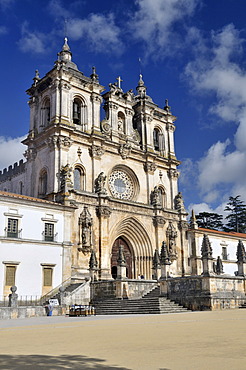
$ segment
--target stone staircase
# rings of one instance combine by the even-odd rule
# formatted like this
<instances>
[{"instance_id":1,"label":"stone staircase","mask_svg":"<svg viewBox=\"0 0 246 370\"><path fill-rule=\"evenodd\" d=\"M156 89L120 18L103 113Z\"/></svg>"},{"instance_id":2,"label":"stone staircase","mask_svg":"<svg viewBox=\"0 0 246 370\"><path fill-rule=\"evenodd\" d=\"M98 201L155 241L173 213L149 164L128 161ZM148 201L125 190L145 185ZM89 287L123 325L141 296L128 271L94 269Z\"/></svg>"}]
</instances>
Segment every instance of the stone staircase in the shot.
<instances>
[{"instance_id":1,"label":"stone staircase","mask_svg":"<svg viewBox=\"0 0 246 370\"><path fill-rule=\"evenodd\" d=\"M148 293L139 299L118 299L116 298L98 301L91 303L95 306L97 315L114 315L137 314L161 314L170 313L187 312L187 309L175 303L164 297L159 297L160 288L158 286Z\"/></svg>"}]
</instances>

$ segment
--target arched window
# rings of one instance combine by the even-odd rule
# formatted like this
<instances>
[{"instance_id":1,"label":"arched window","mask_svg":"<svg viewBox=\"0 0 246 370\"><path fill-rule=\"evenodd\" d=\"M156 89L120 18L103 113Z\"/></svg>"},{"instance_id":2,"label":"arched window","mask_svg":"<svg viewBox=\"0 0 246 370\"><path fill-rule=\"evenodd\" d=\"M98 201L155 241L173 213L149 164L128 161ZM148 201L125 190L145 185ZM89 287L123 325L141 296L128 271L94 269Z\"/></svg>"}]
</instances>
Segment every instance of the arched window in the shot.
<instances>
[{"instance_id":1,"label":"arched window","mask_svg":"<svg viewBox=\"0 0 246 370\"><path fill-rule=\"evenodd\" d=\"M75 167L73 175L74 175L74 189L77 190L85 190L85 175L83 169L82 169L79 167Z\"/></svg>"},{"instance_id":2,"label":"arched window","mask_svg":"<svg viewBox=\"0 0 246 370\"><path fill-rule=\"evenodd\" d=\"M42 109L41 126L44 127L48 126L50 123L50 99L48 98L46 98L43 104Z\"/></svg>"},{"instance_id":3,"label":"arched window","mask_svg":"<svg viewBox=\"0 0 246 370\"><path fill-rule=\"evenodd\" d=\"M154 148L155 150L160 152L163 156L165 151L164 140L164 136L162 132L157 128L154 128L153 135L153 142Z\"/></svg>"},{"instance_id":4,"label":"arched window","mask_svg":"<svg viewBox=\"0 0 246 370\"><path fill-rule=\"evenodd\" d=\"M153 132L153 140L154 148L155 150L159 150L159 138L160 132L156 127Z\"/></svg>"},{"instance_id":5,"label":"arched window","mask_svg":"<svg viewBox=\"0 0 246 370\"><path fill-rule=\"evenodd\" d=\"M124 113L120 112L118 112L118 129L119 133L125 134L126 133L125 118L125 117Z\"/></svg>"},{"instance_id":6,"label":"arched window","mask_svg":"<svg viewBox=\"0 0 246 370\"><path fill-rule=\"evenodd\" d=\"M75 98L73 104L73 123L76 124L81 124L81 100L77 98Z\"/></svg>"},{"instance_id":7,"label":"arched window","mask_svg":"<svg viewBox=\"0 0 246 370\"><path fill-rule=\"evenodd\" d=\"M47 175L47 171L45 169L40 172L38 187L38 196L42 198L43 197L46 195L47 191L47 181L48 177Z\"/></svg>"},{"instance_id":8,"label":"arched window","mask_svg":"<svg viewBox=\"0 0 246 370\"><path fill-rule=\"evenodd\" d=\"M161 206L162 208L166 208L167 204L166 206L166 194L165 190L163 186L158 186L158 188L160 195Z\"/></svg>"},{"instance_id":9,"label":"arched window","mask_svg":"<svg viewBox=\"0 0 246 370\"><path fill-rule=\"evenodd\" d=\"M85 125L87 122L87 108L85 103L84 100L81 99L76 97L73 102L73 123L77 125L81 125L83 130L85 129Z\"/></svg>"}]
</instances>

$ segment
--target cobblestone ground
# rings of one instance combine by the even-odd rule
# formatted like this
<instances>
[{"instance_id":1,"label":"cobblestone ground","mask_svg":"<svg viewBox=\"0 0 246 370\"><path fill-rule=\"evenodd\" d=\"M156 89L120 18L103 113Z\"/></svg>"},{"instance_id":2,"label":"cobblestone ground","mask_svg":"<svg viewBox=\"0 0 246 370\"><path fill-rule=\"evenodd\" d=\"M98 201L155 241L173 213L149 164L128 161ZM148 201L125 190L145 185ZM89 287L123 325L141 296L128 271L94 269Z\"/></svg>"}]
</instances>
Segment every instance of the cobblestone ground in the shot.
<instances>
[{"instance_id":1,"label":"cobblestone ground","mask_svg":"<svg viewBox=\"0 0 246 370\"><path fill-rule=\"evenodd\" d=\"M67 317L48 317L12 320L0 321L0 369L105 369L137 369L146 370L159 369L164 370L217 369L246 369L246 347L245 343L246 323L246 310L231 310L229 311L181 313L164 315L92 317L71 318Z\"/></svg>"}]
</instances>

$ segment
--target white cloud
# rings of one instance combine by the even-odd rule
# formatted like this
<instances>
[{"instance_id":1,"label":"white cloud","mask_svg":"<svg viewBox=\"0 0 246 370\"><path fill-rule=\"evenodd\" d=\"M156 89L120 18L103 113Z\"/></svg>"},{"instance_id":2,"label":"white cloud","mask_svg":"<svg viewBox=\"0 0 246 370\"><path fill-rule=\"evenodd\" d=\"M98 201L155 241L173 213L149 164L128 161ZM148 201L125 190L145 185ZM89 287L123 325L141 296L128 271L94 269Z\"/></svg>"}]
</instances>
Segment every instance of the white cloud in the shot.
<instances>
[{"instance_id":1,"label":"white cloud","mask_svg":"<svg viewBox=\"0 0 246 370\"><path fill-rule=\"evenodd\" d=\"M25 137L26 136L14 138L8 138L1 136L0 137L0 169L7 167L12 164L13 165L16 161L17 163L20 159L24 159L23 154L23 153L25 151L25 147L21 142Z\"/></svg>"},{"instance_id":2,"label":"white cloud","mask_svg":"<svg viewBox=\"0 0 246 370\"><path fill-rule=\"evenodd\" d=\"M15 0L0 0L0 7L5 10L14 4Z\"/></svg>"},{"instance_id":3,"label":"white cloud","mask_svg":"<svg viewBox=\"0 0 246 370\"><path fill-rule=\"evenodd\" d=\"M29 31L27 22L25 22L22 26L22 36L20 40L18 41L18 45L21 51L24 52L30 52L40 54L44 53L46 51L45 42L46 38L45 34L38 32L33 32Z\"/></svg>"},{"instance_id":4,"label":"white cloud","mask_svg":"<svg viewBox=\"0 0 246 370\"><path fill-rule=\"evenodd\" d=\"M194 204L190 204L188 208L188 211L191 215L191 211L194 210L195 214L199 214L201 212L208 212L210 213L215 212L211 209L213 208L210 208L208 204L204 202L205 203Z\"/></svg>"},{"instance_id":5,"label":"white cloud","mask_svg":"<svg viewBox=\"0 0 246 370\"><path fill-rule=\"evenodd\" d=\"M87 19L82 19L76 18L68 20L68 33L69 37L76 40L85 38L90 46L90 48L97 52L113 52L117 54L122 54L124 47L122 42L120 38L120 28L115 24L115 20L113 14L104 15L100 14L90 14Z\"/></svg>"},{"instance_id":6,"label":"white cloud","mask_svg":"<svg viewBox=\"0 0 246 370\"><path fill-rule=\"evenodd\" d=\"M150 54L154 52L160 55L164 50L166 56L182 46L183 40L174 42L178 35L174 29L176 24L179 22L182 26L184 31L184 18L192 16L199 2L198 0L152 0L136 0L136 2L138 9L133 16L129 24L132 31L132 35L135 39L144 41L148 45L148 49L147 53Z\"/></svg>"},{"instance_id":7,"label":"white cloud","mask_svg":"<svg viewBox=\"0 0 246 370\"><path fill-rule=\"evenodd\" d=\"M246 192L245 188L246 178L246 92L245 88L246 82L246 71L239 64L241 56L243 42L246 40L241 39L240 32L231 24L226 26L221 30L216 32L212 32L209 39L200 38L198 42L199 47L195 48L195 52L196 58L186 66L185 72L193 91L202 95L205 93L213 94L214 98L214 103L210 108L210 114L217 116L224 121L234 121L235 125L235 133L234 140L231 144L229 139L223 142L219 141L212 145L204 156L198 163L198 183L204 200L208 202L224 199L225 194L228 196L241 194L244 200L246 200Z\"/></svg>"},{"instance_id":8,"label":"white cloud","mask_svg":"<svg viewBox=\"0 0 246 370\"><path fill-rule=\"evenodd\" d=\"M8 32L6 27L4 26L0 26L0 35L6 34Z\"/></svg>"},{"instance_id":9,"label":"white cloud","mask_svg":"<svg viewBox=\"0 0 246 370\"><path fill-rule=\"evenodd\" d=\"M53 15L58 18L61 17L65 19L66 19L71 16L69 10L62 6L61 1L59 0L51 0L48 5L48 11Z\"/></svg>"}]
</instances>

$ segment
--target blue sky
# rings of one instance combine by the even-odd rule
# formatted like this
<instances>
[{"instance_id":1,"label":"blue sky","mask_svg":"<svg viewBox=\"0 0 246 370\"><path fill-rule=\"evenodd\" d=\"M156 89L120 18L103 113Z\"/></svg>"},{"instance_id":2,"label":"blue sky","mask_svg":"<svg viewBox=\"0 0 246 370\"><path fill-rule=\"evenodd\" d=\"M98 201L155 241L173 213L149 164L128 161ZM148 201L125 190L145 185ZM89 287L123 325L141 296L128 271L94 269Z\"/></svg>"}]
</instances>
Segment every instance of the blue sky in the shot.
<instances>
[{"instance_id":1,"label":"blue sky","mask_svg":"<svg viewBox=\"0 0 246 370\"><path fill-rule=\"evenodd\" d=\"M30 87L37 68L41 77L52 68L57 52L61 51L64 35L64 19L67 19L67 33L74 60L84 75L90 75L92 65L96 66L101 84L106 87L120 75L123 81L122 86L125 91L137 86L139 74L139 58L141 58L141 69L148 93L159 106L163 107L167 97L173 114L177 116L175 139L177 157L183 162L180 168L180 189L183 193L187 209L194 208L196 212L203 211L216 211L221 213L230 195L241 195L246 202L246 42L245 18L246 0L109 0L105 1L95 0L0 0L1 98L0 167L2 168L18 160L25 149L20 143L21 138L29 131L29 111L25 90Z\"/></svg>"}]
</instances>

